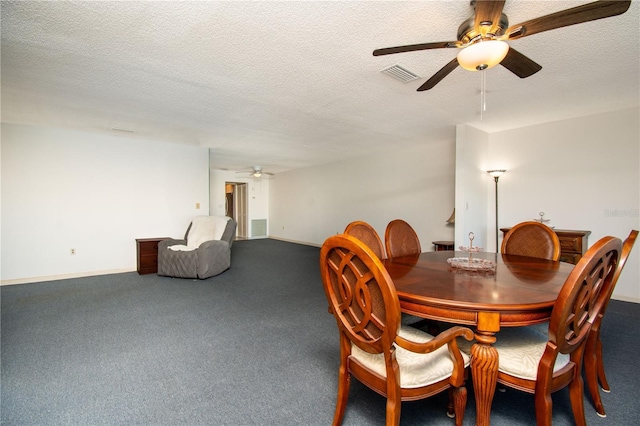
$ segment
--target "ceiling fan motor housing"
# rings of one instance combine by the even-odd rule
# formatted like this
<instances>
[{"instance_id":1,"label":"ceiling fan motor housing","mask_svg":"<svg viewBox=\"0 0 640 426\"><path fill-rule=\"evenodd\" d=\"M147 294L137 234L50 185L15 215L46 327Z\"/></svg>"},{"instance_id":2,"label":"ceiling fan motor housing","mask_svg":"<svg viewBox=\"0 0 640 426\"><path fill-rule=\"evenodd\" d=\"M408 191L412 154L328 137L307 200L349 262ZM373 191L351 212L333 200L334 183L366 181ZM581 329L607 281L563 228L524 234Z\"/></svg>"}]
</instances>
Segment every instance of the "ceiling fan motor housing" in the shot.
<instances>
[{"instance_id":1,"label":"ceiling fan motor housing","mask_svg":"<svg viewBox=\"0 0 640 426\"><path fill-rule=\"evenodd\" d=\"M458 28L457 39L464 44L469 44L479 40L482 36L482 34L474 29L475 17L473 16L463 22ZM487 33L487 38L492 38L502 36L508 27L508 17L502 12L499 22L496 27L496 31L493 33ZM492 26L492 23L487 24Z\"/></svg>"}]
</instances>

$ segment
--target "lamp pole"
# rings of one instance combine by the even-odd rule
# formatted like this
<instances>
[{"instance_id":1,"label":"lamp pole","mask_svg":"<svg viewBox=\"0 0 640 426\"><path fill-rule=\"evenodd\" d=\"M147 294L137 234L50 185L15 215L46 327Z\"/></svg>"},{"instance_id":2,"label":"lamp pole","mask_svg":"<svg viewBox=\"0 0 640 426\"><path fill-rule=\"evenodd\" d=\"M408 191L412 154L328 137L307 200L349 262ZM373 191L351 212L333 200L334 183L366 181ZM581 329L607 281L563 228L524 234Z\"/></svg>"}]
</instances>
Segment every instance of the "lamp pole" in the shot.
<instances>
[{"instance_id":1,"label":"lamp pole","mask_svg":"<svg viewBox=\"0 0 640 426\"><path fill-rule=\"evenodd\" d=\"M498 245L498 235L499 231L498 224L498 181L500 176L507 171L503 169L498 170L490 170L486 172L491 175L494 179L495 185L495 234L496 254L499 250Z\"/></svg>"}]
</instances>

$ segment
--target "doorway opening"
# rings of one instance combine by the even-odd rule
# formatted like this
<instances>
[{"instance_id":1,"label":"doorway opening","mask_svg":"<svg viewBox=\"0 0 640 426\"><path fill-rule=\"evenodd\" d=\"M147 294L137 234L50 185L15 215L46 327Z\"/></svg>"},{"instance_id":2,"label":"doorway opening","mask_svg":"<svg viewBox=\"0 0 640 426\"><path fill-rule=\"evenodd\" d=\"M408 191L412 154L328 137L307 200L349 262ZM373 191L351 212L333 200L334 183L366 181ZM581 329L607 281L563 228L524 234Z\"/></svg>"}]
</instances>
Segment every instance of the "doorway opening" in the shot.
<instances>
[{"instance_id":1,"label":"doorway opening","mask_svg":"<svg viewBox=\"0 0 640 426\"><path fill-rule=\"evenodd\" d=\"M240 182L225 182L225 214L237 221L236 239L247 239L248 237L247 233L248 227L247 221L248 215L247 192L247 184Z\"/></svg>"}]
</instances>

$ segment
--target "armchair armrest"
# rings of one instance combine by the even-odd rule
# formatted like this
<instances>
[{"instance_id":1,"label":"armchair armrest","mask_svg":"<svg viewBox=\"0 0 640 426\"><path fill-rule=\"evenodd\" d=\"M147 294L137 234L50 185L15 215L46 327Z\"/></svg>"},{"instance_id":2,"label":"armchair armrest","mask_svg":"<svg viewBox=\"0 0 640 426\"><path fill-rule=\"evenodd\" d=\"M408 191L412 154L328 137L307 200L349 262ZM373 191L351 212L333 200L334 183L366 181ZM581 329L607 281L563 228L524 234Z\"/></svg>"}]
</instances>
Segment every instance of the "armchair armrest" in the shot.
<instances>
[{"instance_id":1,"label":"armchair armrest","mask_svg":"<svg viewBox=\"0 0 640 426\"><path fill-rule=\"evenodd\" d=\"M456 337L463 337L470 342L474 336L473 332L468 328L459 326L455 326L442 332L428 342L422 343L413 342L396 335L395 343L402 348L418 353L428 353L432 352L446 344L448 347L448 351L453 363L453 372L450 380L452 385L458 387L464 383L464 361L456 341Z\"/></svg>"},{"instance_id":2,"label":"armchair armrest","mask_svg":"<svg viewBox=\"0 0 640 426\"><path fill-rule=\"evenodd\" d=\"M160 249L165 249L170 246L175 245L186 245L186 240L184 239L179 239L181 240L175 239L166 239L168 240L163 240L158 243L158 249L160 252Z\"/></svg>"},{"instance_id":3,"label":"armchair armrest","mask_svg":"<svg viewBox=\"0 0 640 426\"><path fill-rule=\"evenodd\" d=\"M162 240L158 245L158 275L186 278L196 278L196 255L192 252L188 252L176 251L168 249L169 246L186 244L186 240L172 239Z\"/></svg>"},{"instance_id":4,"label":"armchair armrest","mask_svg":"<svg viewBox=\"0 0 640 426\"><path fill-rule=\"evenodd\" d=\"M198 258L198 277L204 279L221 273L230 267L231 255L230 245L227 241L219 240L210 240L201 244L196 251Z\"/></svg>"},{"instance_id":5,"label":"armchair armrest","mask_svg":"<svg viewBox=\"0 0 640 426\"><path fill-rule=\"evenodd\" d=\"M405 339L398 335L395 341L399 346L410 351L423 354L432 352L445 344L451 345L455 345L455 349L457 349L456 337L462 336L469 341L473 339L473 332L468 328L459 326L455 326L443 331L428 342L424 343L415 342Z\"/></svg>"},{"instance_id":6,"label":"armchair armrest","mask_svg":"<svg viewBox=\"0 0 640 426\"><path fill-rule=\"evenodd\" d=\"M228 249L229 245L230 244L226 241L222 240L209 240L211 241L206 241L201 244L198 248L198 250L205 250L214 251L222 249Z\"/></svg>"}]
</instances>

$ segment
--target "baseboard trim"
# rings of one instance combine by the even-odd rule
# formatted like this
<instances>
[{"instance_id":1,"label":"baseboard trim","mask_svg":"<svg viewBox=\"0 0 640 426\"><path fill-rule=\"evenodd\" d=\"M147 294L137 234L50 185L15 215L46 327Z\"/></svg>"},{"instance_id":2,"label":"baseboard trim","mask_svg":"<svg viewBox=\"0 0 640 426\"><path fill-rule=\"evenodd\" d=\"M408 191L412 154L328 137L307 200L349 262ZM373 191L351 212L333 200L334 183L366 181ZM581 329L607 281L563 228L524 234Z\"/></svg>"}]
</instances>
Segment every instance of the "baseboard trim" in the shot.
<instances>
[{"instance_id":1,"label":"baseboard trim","mask_svg":"<svg viewBox=\"0 0 640 426\"><path fill-rule=\"evenodd\" d=\"M0 280L0 286L33 283L66 279L75 278L122 273L135 272L135 269L115 269L111 270L107 270L77 273L57 275L25 278L4 280ZM321 247L321 245L301 241L269 236L268 238L281 241L299 244L316 247ZM614 295L612 295L612 299L627 302L640 303L640 299L631 297L621 296Z\"/></svg>"},{"instance_id":2,"label":"baseboard trim","mask_svg":"<svg viewBox=\"0 0 640 426\"><path fill-rule=\"evenodd\" d=\"M622 296L618 296L614 294L614 295L611 296L611 299L620 301L636 303L640 303L640 299L631 297Z\"/></svg>"},{"instance_id":3,"label":"baseboard trim","mask_svg":"<svg viewBox=\"0 0 640 426\"><path fill-rule=\"evenodd\" d=\"M279 237L269 236L268 238L281 241L299 244L316 247L321 247L321 244L316 244L302 241L287 239Z\"/></svg>"},{"instance_id":4,"label":"baseboard trim","mask_svg":"<svg viewBox=\"0 0 640 426\"><path fill-rule=\"evenodd\" d=\"M33 283L66 279L75 278L121 273L132 272L137 271L134 269L116 269L112 270L108 270L84 272L49 276L32 277L15 279L1 280L0 282L0 286Z\"/></svg>"}]
</instances>

